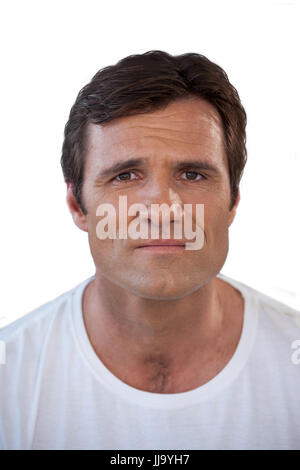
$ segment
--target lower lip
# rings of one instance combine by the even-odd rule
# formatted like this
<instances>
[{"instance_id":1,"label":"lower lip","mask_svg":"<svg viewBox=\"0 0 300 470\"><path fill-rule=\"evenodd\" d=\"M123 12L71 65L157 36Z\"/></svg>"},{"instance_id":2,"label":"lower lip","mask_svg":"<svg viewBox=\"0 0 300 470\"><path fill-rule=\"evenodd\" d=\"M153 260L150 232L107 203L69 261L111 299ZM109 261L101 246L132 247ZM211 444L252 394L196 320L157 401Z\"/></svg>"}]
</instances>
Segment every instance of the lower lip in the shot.
<instances>
[{"instance_id":1,"label":"lower lip","mask_svg":"<svg viewBox=\"0 0 300 470\"><path fill-rule=\"evenodd\" d=\"M150 245L148 246L138 247L139 250L145 252L168 252L168 253L172 252L176 252L185 250L185 246L183 245Z\"/></svg>"}]
</instances>

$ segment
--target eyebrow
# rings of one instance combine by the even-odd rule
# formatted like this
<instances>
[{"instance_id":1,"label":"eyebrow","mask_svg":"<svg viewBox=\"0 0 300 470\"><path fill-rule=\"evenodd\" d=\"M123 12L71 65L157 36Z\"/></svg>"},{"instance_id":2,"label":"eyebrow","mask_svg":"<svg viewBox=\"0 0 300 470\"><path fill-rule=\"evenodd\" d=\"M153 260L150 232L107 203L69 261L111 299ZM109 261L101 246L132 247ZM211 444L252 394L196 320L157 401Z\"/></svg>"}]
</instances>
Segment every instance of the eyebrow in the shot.
<instances>
[{"instance_id":1,"label":"eyebrow","mask_svg":"<svg viewBox=\"0 0 300 470\"><path fill-rule=\"evenodd\" d=\"M178 162L173 165L172 164L173 168L178 169L186 168L198 170L203 171L208 171L214 174L220 174L220 169L216 166L206 161L193 160L185 161L187 160L179 162Z\"/></svg>"},{"instance_id":2,"label":"eyebrow","mask_svg":"<svg viewBox=\"0 0 300 470\"><path fill-rule=\"evenodd\" d=\"M130 159L123 161L118 162L111 166L107 168L100 171L97 175L96 179L109 177L121 172L129 169L133 167L139 167L143 166L146 162L146 159L142 158L130 158Z\"/></svg>"},{"instance_id":3,"label":"eyebrow","mask_svg":"<svg viewBox=\"0 0 300 470\"><path fill-rule=\"evenodd\" d=\"M134 167L138 168L144 166L148 160L145 158L130 158L130 159L123 161L118 162L111 166L102 170L97 174L96 179L106 178L130 169L130 168ZM205 161L193 160L185 160L173 163L172 166L175 169L180 169L187 168L195 170L201 170L208 171L214 174L220 174L220 170L214 165L209 162Z\"/></svg>"}]
</instances>

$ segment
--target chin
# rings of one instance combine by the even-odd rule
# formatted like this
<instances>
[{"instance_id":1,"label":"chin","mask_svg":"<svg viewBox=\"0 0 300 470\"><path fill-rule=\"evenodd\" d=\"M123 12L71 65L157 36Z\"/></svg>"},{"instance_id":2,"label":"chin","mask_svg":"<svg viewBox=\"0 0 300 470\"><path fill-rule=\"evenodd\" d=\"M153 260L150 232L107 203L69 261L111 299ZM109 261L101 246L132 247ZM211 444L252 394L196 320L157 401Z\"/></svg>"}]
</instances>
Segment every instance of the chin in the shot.
<instances>
[{"instance_id":1,"label":"chin","mask_svg":"<svg viewBox=\"0 0 300 470\"><path fill-rule=\"evenodd\" d=\"M127 285L127 289L133 293L138 296L146 299L159 300L177 300L182 298L197 291L202 285L200 280L197 282L187 282L187 280L179 279L176 280L172 279L160 279L156 277L155 279L148 278L146 283L146 279L138 284L134 285Z\"/></svg>"}]
</instances>

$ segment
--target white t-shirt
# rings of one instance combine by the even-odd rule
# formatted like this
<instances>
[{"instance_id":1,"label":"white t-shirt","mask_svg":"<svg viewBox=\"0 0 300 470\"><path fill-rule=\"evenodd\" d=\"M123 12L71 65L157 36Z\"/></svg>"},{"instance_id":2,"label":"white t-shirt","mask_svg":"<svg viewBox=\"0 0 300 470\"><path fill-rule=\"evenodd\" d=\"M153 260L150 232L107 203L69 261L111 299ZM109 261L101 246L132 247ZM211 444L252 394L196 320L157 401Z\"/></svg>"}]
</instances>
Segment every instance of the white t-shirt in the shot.
<instances>
[{"instance_id":1,"label":"white t-shirt","mask_svg":"<svg viewBox=\"0 0 300 470\"><path fill-rule=\"evenodd\" d=\"M223 370L207 383L197 388L183 393L161 394L138 390L123 382L107 369L96 354L88 338L83 320L81 302L84 288L94 276L87 279L76 287L24 316L0 331L0 338L6 345L6 363L0 365L0 449L136 449L181 450L198 449L300 449L300 347L296 340L300 340L300 312L264 295L250 287L221 274L217 275L240 290L245 300L245 309L242 333L236 351Z\"/></svg>"}]
</instances>

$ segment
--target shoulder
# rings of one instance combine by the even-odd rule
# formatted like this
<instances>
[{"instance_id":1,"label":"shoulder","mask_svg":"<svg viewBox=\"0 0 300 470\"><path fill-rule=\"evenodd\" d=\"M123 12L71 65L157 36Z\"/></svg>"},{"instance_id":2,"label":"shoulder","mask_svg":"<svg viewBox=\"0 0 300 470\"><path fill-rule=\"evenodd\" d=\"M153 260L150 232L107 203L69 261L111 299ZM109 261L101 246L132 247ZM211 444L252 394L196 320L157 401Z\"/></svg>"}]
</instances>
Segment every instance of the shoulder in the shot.
<instances>
[{"instance_id":1,"label":"shoulder","mask_svg":"<svg viewBox=\"0 0 300 470\"><path fill-rule=\"evenodd\" d=\"M227 276L220 274L217 276L230 284L241 292L244 297L246 297L251 307L259 311L260 315L270 319L274 322L286 323L286 325L294 326L300 328L300 311L274 298L269 296L245 283Z\"/></svg>"},{"instance_id":2,"label":"shoulder","mask_svg":"<svg viewBox=\"0 0 300 470\"><path fill-rule=\"evenodd\" d=\"M220 274L221 278L239 290L247 301L250 313L257 314L259 322L261 326L267 326L273 330L277 330L281 334L289 333L298 334L300 340L300 311L276 299L271 297L256 289L242 282Z\"/></svg>"},{"instance_id":3,"label":"shoulder","mask_svg":"<svg viewBox=\"0 0 300 470\"><path fill-rule=\"evenodd\" d=\"M73 311L74 297L82 291L87 280L86 280L76 286L28 313L0 330L0 448L9 448L10 442L17 442L18 440L13 432L14 429L23 429L24 433L20 436L20 448L27 445L22 441L30 436L32 431L32 418L37 411L36 405L38 401L38 395L41 385L52 379L51 370L49 366L58 355L61 359L63 353L68 351L68 345L72 344L68 339L70 335L70 315Z\"/></svg>"},{"instance_id":4,"label":"shoulder","mask_svg":"<svg viewBox=\"0 0 300 470\"><path fill-rule=\"evenodd\" d=\"M7 342L11 342L16 340L22 336L28 334L34 330L40 330L47 328L47 327L53 318L59 311L63 311L68 299L72 292L72 289L47 302L38 307L6 326L0 329L0 340Z\"/></svg>"},{"instance_id":5,"label":"shoulder","mask_svg":"<svg viewBox=\"0 0 300 470\"><path fill-rule=\"evenodd\" d=\"M248 286L247 285L249 294L255 302L256 307L259 312L259 321L270 324L282 334L292 332L298 332L300 335L300 311L297 310L288 305L257 290Z\"/></svg>"},{"instance_id":6,"label":"shoulder","mask_svg":"<svg viewBox=\"0 0 300 470\"><path fill-rule=\"evenodd\" d=\"M2 350L5 348L5 363L16 363L20 360L23 364L27 361L32 363L39 354L47 339L51 332L55 331L57 335L64 325L67 329L68 314L71 308L72 297L79 290L89 281L85 280L71 289L63 293L57 297L48 301L10 324L0 329L0 338Z\"/></svg>"}]
</instances>

